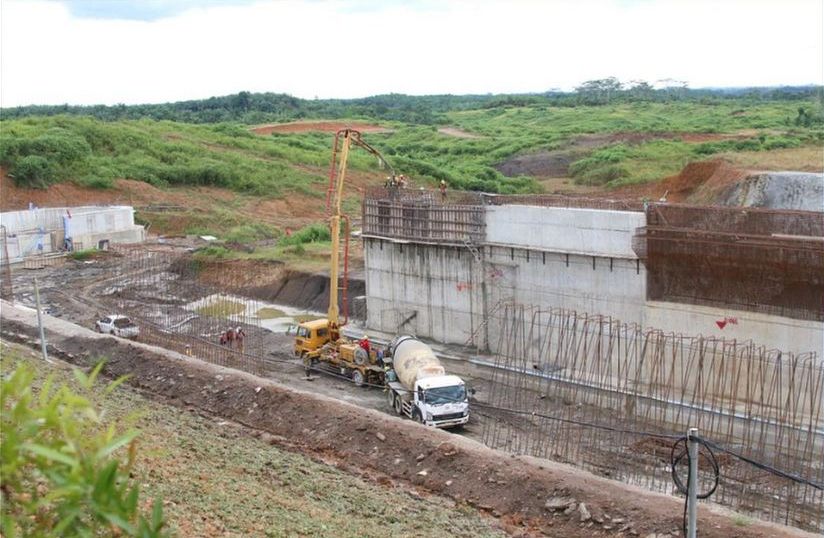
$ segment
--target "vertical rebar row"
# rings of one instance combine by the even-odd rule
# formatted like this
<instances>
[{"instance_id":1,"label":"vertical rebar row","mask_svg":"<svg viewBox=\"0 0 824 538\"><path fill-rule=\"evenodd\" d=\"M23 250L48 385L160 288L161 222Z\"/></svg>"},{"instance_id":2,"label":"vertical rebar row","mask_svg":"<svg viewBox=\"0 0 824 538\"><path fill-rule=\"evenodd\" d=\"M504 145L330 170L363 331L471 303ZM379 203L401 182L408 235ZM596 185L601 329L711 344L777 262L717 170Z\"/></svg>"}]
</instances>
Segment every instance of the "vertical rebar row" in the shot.
<instances>
[{"instance_id":1,"label":"vertical rebar row","mask_svg":"<svg viewBox=\"0 0 824 538\"><path fill-rule=\"evenodd\" d=\"M753 458L815 482L824 481L824 409L824 368L814 353L799 355L769 350L749 342L646 330L608 318L561 310L541 310L512 303L505 306L493 327L500 327L495 365L489 390L489 403L499 408L517 410L518 414L488 411L489 420L484 423L483 438L489 446L573 463L609 476L665 492L672 488L667 468L670 441L637 432L680 433L686 424L700 428L702 436ZM817 531L823 529L824 503L821 492L733 460L722 458L722 483L715 500L770 519ZM699 481L706 486L712 477L701 474Z\"/></svg>"}]
</instances>

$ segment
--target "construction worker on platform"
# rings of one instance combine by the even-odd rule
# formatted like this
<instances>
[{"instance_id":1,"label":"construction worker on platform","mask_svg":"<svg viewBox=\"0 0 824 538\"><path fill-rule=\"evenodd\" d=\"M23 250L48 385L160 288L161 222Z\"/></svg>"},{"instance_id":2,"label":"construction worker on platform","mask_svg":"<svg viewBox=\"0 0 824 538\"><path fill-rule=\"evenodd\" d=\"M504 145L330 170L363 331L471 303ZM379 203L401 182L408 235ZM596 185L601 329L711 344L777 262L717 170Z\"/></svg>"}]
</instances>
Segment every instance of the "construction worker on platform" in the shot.
<instances>
[{"instance_id":1,"label":"construction worker on platform","mask_svg":"<svg viewBox=\"0 0 824 538\"><path fill-rule=\"evenodd\" d=\"M447 195L447 183L442 179L439 186L440 191L442 198L443 201L446 201Z\"/></svg>"},{"instance_id":2,"label":"construction worker on platform","mask_svg":"<svg viewBox=\"0 0 824 538\"><path fill-rule=\"evenodd\" d=\"M369 355L371 351L371 347L369 339L367 335L364 335L362 339L359 342L359 347L360 347L366 351L367 355Z\"/></svg>"}]
</instances>

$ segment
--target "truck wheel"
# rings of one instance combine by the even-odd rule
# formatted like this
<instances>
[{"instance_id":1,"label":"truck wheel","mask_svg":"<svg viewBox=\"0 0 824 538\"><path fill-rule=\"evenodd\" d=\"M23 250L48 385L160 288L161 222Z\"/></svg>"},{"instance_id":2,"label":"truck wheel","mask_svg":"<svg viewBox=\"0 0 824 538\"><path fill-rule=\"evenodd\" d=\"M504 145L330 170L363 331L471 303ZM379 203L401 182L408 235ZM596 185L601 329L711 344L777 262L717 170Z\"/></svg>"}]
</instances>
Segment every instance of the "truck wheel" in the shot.
<instances>
[{"instance_id":1,"label":"truck wheel","mask_svg":"<svg viewBox=\"0 0 824 538\"><path fill-rule=\"evenodd\" d=\"M402 403L400 397L396 395L394 395L393 407L397 415L401 416L402 414Z\"/></svg>"},{"instance_id":2,"label":"truck wheel","mask_svg":"<svg viewBox=\"0 0 824 538\"><path fill-rule=\"evenodd\" d=\"M361 371L356 369L352 371L352 379L355 385L359 387L363 386L364 382L364 377Z\"/></svg>"},{"instance_id":3,"label":"truck wheel","mask_svg":"<svg viewBox=\"0 0 824 538\"><path fill-rule=\"evenodd\" d=\"M422 424L424 423L423 417L421 413L418 409L415 409L412 414L412 419Z\"/></svg>"}]
</instances>

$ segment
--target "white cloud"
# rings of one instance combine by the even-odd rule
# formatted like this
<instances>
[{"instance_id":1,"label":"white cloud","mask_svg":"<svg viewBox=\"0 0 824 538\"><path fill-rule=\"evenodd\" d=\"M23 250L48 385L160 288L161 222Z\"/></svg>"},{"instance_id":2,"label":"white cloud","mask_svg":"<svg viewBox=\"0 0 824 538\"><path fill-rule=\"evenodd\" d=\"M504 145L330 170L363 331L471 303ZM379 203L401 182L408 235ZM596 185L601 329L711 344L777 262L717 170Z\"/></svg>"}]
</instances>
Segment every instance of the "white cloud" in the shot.
<instances>
[{"instance_id":1,"label":"white cloud","mask_svg":"<svg viewBox=\"0 0 824 538\"><path fill-rule=\"evenodd\" d=\"M3 0L0 27L0 103L4 106L42 104L145 103L200 98L246 90L283 92L302 97L353 97L392 92L416 94L544 91L555 87L570 88L583 80L614 75L624 80L674 78L699 86L762 85L824 83L824 9L820 0L729 0L545 2L540 1L482 2L465 0L444 2L283 1L233 5L211 4L154 20L76 17L60 2Z\"/></svg>"}]
</instances>

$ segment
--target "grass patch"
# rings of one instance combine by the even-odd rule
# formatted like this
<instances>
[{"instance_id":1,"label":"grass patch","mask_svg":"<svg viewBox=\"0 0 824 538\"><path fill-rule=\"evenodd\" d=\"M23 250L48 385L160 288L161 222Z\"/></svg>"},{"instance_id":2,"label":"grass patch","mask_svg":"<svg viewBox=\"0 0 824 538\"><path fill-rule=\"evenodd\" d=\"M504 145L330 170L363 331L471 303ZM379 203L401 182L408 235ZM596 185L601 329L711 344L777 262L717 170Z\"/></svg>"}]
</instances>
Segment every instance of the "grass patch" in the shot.
<instances>
[{"instance_id":1,"label":"grass patch","mask_svg":"<svg viewBox=\"0 0 824 538\"><path fill-rule=\"evenodd\" d=\"M296 231L289 236L284 237L279 241L279 245L284 246L296 246L308 243L328 242L331 238L329 227L327 225L318 223L306 226Z\"/></svg>"},{"instance_id":2,"label":"grass patch","mask_svg":"<svg viewBox=\"0 0 824 538\"><path fill-rule=\"evenodd\" d=\"M233 252L221 245L210 245L199 249L195 253L195 258L203 260L214 259L225 259Z\"/></svg>"},{"instance_id":3,"label":"grass patch","mask_svg":"<svg viewBox=\"0 0 824 538\"><path fill-rule=\"evenodd\" d=\"M256 313L256 317L263 320L279 318L287 316L283 311L275 308L269 307L265 307L260 309Z\"/></svg>"},{"instance_id":4,"label":"grass patch","mask_svg":"<svg viewBox=\"0 0 824 538\"><path fill-rule=\"evenodd\" d=\"M72 252L69 256L72 259L78 261L85 261L93 259L101 255L101 252L94 248L90 248Z\"/></svg>"},{"instance_id":5,"label":"grass patch","mask_svg":"<svg viewBox=\"0 0 824 538\"><path fill-rule=\"evenodd\" d=\"M244 304L238 302L225 299L220 299L203 306L196 307L195 311L202 315L225 318L242 313L246 308Z\"/></svg>"},{"instance_id":6,"label":"grass patch","mask_svg":"<svg viewBox=\"0 0 824 538\"><path fill-rule=\"evenodd\" d=\"M279 231L272 226L262 223L252 223L233 227L224 235L222 239L227 242L245 244L252 243L256 241L271 239L275 238L279 236Z\"/></svg>"}]
</instances>

